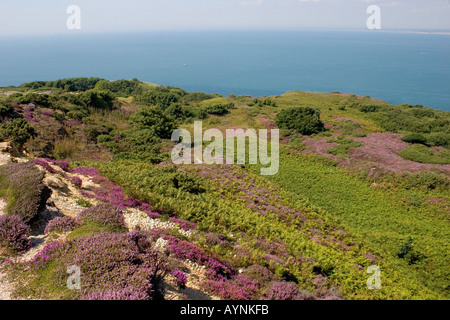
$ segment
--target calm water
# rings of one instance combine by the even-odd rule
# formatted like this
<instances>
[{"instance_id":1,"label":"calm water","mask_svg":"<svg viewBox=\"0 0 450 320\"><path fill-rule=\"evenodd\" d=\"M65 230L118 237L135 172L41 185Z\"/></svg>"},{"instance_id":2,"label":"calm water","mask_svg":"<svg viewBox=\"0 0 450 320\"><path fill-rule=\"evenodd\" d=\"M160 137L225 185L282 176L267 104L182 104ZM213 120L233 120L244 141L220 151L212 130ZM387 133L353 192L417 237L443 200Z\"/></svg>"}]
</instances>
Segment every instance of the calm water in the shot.
<instances>
[{"instance_id":1,"label":"calm water","mask_svg":"<svg viewBox=\"0 0 450 320\"><path fill-rule=\"evenodd\" d=\"M59 78L96 76L112 80L137 78L144 81L180 87L190 91L202 91L222 94L277 95L292 90L299 90L323 92L340 91L379 98L395 104L401 103L420 104L450 111L450 36L436 35L330 31L262 32L184 32L109 35L92 35L70 34L63 36L0 38L0 86L15 85L36 80L54 80Z\"/></svg>"}]
</instances>

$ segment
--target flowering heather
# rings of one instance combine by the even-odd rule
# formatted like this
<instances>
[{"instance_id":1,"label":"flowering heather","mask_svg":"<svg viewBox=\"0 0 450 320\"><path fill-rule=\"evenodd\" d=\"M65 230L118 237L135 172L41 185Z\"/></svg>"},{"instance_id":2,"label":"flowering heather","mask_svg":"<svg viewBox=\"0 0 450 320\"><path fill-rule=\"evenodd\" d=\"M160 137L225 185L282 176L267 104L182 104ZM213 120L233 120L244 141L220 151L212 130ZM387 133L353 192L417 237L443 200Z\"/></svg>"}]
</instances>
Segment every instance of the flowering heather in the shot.
<instances>
[{"instance_id":1,"label":"flowering heather","mask_svg":"<svg viewBox=\"0 0 450 320\"><path fill-rule=\"evenodd\" d=\"M52 112L50 111L41 111L42 114L46 116L51 116L52 114Z\"/></svg>"},{"instance_id":2,"label":"flowering heather","mask_svg":"<svg viewBox=\"0 0 450 320\"><path fill-rule=\"evenodd\" d=\"M31 243L27 237L27 235L30 231L28 227L19 216L11 215L0 215L0 247L13 250L19 252L27 250L31 247Z\"/></svg>"},{"instance_id":3,"label":"flowering heather","mask_svg":"<svg viewBox=\"0 0 450 320\"><path fill-rule=\"evenodd\" d=\"M187 231L191 230L195 230L197 226L197 224L195 223L180 219L176 218L177 217L173 217L169 219L171 220L169 221L179 224L180 228L181 228Z\"/></svg>"},{"instance_id":4,"label":"flowering heather","mask_svg":"<svg viewBox=\"0 0 450 320\"><path fill-rule=\"evenodd\" d=\"M300 297L298 295L299 288L296 284L289 282L273 282L266 295L265 298L269 300L300 300Z\"/></svg>"},{"instance_id":5,"label":"flowering heather","mask_svg":"<svg viewBox=\"0 0 450 320\"><path fill-rule=\"evenodd\" d=\"M99 204L99 205L86 209L80 212L77 219L78 221L83 223L94 222L120 230L126 228L122 212L119 208L106 204Z\"/></svg>"},{"instance_id":6,"label":"flowering heather","mask_svg":"<svg viewBox=\"0 0 450 320\"><path fill-rule=\"evenodd\" d=\"M232 280L227 280L223 278L219 280L206 280L202 282L202 288L209 293L216 295L220 297L225 300L252 300L256 299L259 295L259 286L257 281L251 280L244 277L239 277Z\"/></svg>"},{"instance_id":7,"label":"flowering heather","mask_svg":"<svg viewBox=\"0 0 450 320\"><path fill-rule=\"evenodd\" d=\"M62 169L63 171L68 172L69 170L69 163L67 161L63 160L57 160L46 158L44 160L55 165L56 165Z\"/></svg>"},{"instance_id":8,"label":"flowering heather","mask_svg":"<svg viewBox=\"0 0 450 320\"><path fill-rule=\"evenodd\" d=\"M82 179L76 176L72 176L74 177L71 177L71 181L73 185L79 188L83 187L82 186Z\"/></svg>"},{"instance_id":9,"label":"flowering heather","mask_svg":"<svg viewBox=\"0 0 450 320\"><path fill-rule=\"evenodd\" d=\"M123 301L127 300L131 301L135 301L148 300L149 298L148 293L143 290L135 290L135 288L123 288L125 289L112 290L100 291L96 291L86 294L81 297L81 300L89 300L110 301L110 300L117 301L121 300Z\"/></svg>"},{"instance_id":10,"label":"flowering heather","mask_svg":"<svg viewBox=\"0 0 450 320\"><path fill-rule=\"evenodd\" d=\"M51 196L51 191L42 181L44 173L40 171L31 163L13 163L0 167L0 175L3 177L0 180L0 190L4 191L5 195L8 199L8 213L20 216L26 223L35 217L38 213L44 209L47 199Z\"/></svg>"},{"instance_id":11,"label":"flowering heather","mask_svg":"<svg viewBox=\"0 0 450 320\"><path fill-rule=\"evenodd\" d=\"M31 162L44 168L47 172L51 173L55 173L57 172L46 160L42 159L32 159Z\"/></svg>"},{"instance_id":12,"label":"flowering heather","mask_svg":"<svg viewBox=\"0 0 450 320\"><path fill-rule=\"evenodd\" d=\"M59 261L54 270L56 286L65 286L67 279L67 267L74 265L79 267L81 271L81 290L80 299L105 300L111 299L146 300L156 298L162 281L169 271L167 264L161 254L152 249L146 238L137 232L126 234L115 234L105 233L79 238L61 243L55 243L46 246L42 252L33 259L32 265L37 268L46 268L49 261Z\"/></svg>"},{"instance_id":13,"label":"flowering heather","mask_svg":"<svg viewBox=\"0 0 450 320\"><path fill-rule=\"evenodd\" d=\"M91 176L91 177L99 175L98 169L94 167L90 167L80 166L82 167L78 167L71 170L71 173L76 174L80 174L86 176Z\"/></svg>"},{"instance_id":14,"label":"flowering heather","mask_svg":"<svg viewBox=\"0 0 450 320\"><path fill-rule=\"evenodd\" d=\"M170 273L174 278L175 283L179 288L183 289L186 287L187 277L184 273L177 269L175 269Z\"/></svg>"},{"instance_id":15,"label":"flowering heather","mask_svg":"<svg viewBox=\"0 0 450 320\"><path fill-rule=\"evenodd\" d=\"M69 232L77 228L78 224L74 218L67 216L63 216L65 217L57 217L51 220L47 225L45 229L45 234L48 234L54 231L59 232Z\"/></svg>"},{"instance_id":16,"label":"flowering heather","mask_svg":"<svg viewBox=\"0 0 450 320\"><path fill-rule=\"evenodd\" d=\"M71 128L75 126L81 125L82 123L82 121L78 120L72 120L68 121L64 124L68 127Z\"/></svg>"},{"instance_id":17,"label":"flowering heather","mask_svg":"<svg viewBox=\"0 0 450 320\"><path fill-rule=\"evenodd\" d=\"M24 114L24 118L27 120L31 120L33 117L33 113L31 112L27 112Z\"/></svg>"},{"instance_id":18,"label":"flowering heather","mask_svg":"<svg viewBox=\"0 0 450 320\"><path fill-rule=\"evenodd\" d=\"M97 175L89 180L95 183L100 185L100 187L91 187L92 194L84 190L80 192L83 196L96 199L110 204L119 208L123 210L129 208L135 208L139 207L145 209L146 213L149 206L144 206L139 200L129 197L127 197L122 188L114 184L106 178L102 176ZM159 215L155 216L158 217Z\"/></svg>"},{"instance_id":19,"label":"flowering heather","mask_svg":"<svg viewBox=\"0 0 450 320\"><path fill-rule=\"evenodd\" d=\"M59 249L63 247L64 247L64 243L58 242L53 242L49 244L48 244L36 255L34 257L31 261L31 264L36 267L41 267L45 265L49 260L51 260L53 254Z\"/></svg>"},{"instance_id":20,"label":"flowering heather","mask_svg":"<svg viewBox=\"0 0 450 320\"><path fill-rule=\"evenodd\" d=\"M184 260L190 260L197 263L201 265L206 265L210 270L209 276L213 279L215 279L232 276L236 273L232 268L227 265L222 263L216 259L207 256L205 252L195 244L176 238L176 237L164 234L163 238L168 241L167 250L177 258Z\"/></svg>"},{"instance_id":21,"label":"flowering heather","mask_svg":"<svg viewBox=\"0 0 450 320\"><path fill-rule=\"evenodd\" d=\"M140 210L146 213L150 218L155 219L159 218L160 216L160 214L154 211L150 204L144 203L143 203L139 206L139 210Z\"/></svg>"}]
</instances>

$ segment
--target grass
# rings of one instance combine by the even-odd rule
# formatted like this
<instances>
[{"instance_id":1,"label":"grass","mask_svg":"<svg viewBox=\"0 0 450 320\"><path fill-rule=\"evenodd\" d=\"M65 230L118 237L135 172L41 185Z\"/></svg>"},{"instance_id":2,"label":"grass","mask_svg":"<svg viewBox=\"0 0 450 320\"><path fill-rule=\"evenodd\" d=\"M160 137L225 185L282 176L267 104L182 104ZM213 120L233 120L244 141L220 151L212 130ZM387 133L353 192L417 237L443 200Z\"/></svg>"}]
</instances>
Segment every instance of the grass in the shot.
<instances>
[{"instance_id":1,"label":"grass","mask_svg":"<svg viewBox=\"0 0 450 320\"><path fill-rule=\"evenodd\" d=\"M102 225L98 223L93 222L89 222L71 232L68 236L69 239L74 239L99 234L104 232L111 233L119 233L127 231L122 229L113 228L109 226Z\"/></svg>"},{"instance_id":2,"label":"grass","mask_svg":"<svg viewBox=\"0 0 450 320\"><path fill-rule=\"evenodd\" d=\"M421 163L436 164L450 164L450 151L446 150L441 150L437 151L420 144L415 144L410 146L406 149L399 152L397 154L405 159L410 160Z\"/></svg>"}]
</instances>

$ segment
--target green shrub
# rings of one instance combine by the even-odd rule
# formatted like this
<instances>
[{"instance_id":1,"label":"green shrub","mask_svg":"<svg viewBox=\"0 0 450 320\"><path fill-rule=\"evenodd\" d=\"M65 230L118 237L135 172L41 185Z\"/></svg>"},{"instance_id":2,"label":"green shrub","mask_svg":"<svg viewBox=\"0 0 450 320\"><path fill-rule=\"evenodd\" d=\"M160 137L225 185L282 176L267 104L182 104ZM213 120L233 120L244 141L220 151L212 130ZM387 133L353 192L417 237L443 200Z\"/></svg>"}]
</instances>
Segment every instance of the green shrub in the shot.
<instances>
[{"instance_id":1,"label":"green shrub","mask_svg":"<svg viewBox=\"0 0 450 320\"><path fill-rule=\"evenodd\" d=\"M164 110L172 104L179 102L180 98L179 96L169 91L171 90L153 89L155 90L150 90L136 97L139 102L145 103L149 105L158 105Z\"/></svg>"},{"instance_id":2,"label":"green shrub","mask_svg":"<svg viewBox=\"0 0 450 320\"><path fill-rule=\"evenodd\" d=\"M36 136L36 132L23 118L19 118L7 122L1 125L0 130L0 139L5 140L9 140L15 143L18 148L20 148L31 138Z\"/></svg>"},{"instance_id":3,"label":"green shrub","mask_svg":"<svg viewBox=\"0 0 450 320\"><path fill-rule=\"evenodd\" d=\"M416 144L425 144L427 143L427 139L422 134L418 133L412 133L414 134L409 134L403 137L402 140L405 142Z\"/></svg>"},{"instance_id":4,"label":"green shrub","mask_svg":"<svg viewBox=\"0 0 450 320\"><path fill-rule=\"evenodd\" d=\"M324 131L324 124L320 118L320 111L309 107L293 107L282 110L276 117L276 123L280 129L285 129L294 130L301 134L306 135L310 135Z\"/></svg>"},{"instance_id":5,"label":"green shrub","mask_svg":"<svg viewBox=\"0 0 450 320\"><path fill-rule=\"evenodd\" d=\"M165 114L160 107L156 106L151 106L142 108L135 113L130 119L130 124L140 129L152 129L155 135L161 138L170 138L173 132L176 128L175 122L173 118Z\"/></svg>"},{"instance_id":6,"label":"green shrub","mask_svg":"<svg viewBox=\"0 0 450 320\"><path fill-rule=\"evenodd\" d=\"M436 132L437 133L432 133L428 135L426 141L427 139L428 144L432 145L433 146L439 146L443 147L450 148L450 133L438 132L440 133Z\"/></svg>"},{"instance_id":7,"label":"green shrub","mask_svg":"<svg viewBox=\"0 0 450 320\"><path fill-rule=\"evenodd\" d=\"M219 104L206 107L205 111L209 114L222 116L225 115L229 113L229 109L233 107L235 105L232 103L230 104Z\"/></svg>"},{"instance_id":8,"label":"green shrub","mask_svg":"<svg viewBox=\"0 0 450 320\"><path fill-rule=\"evenodd\" d=\"M109 91L113 93L117 96L128 97L130 96L142 94L143 89L140 81L136 79L130 80L122 80L112 81L102 80L98 82L95 86L95 90L105 91Z\"/></svg>"},{"instance_id":9,"label":"green shrub","mask_svg":"<svg viewBox=\"0 0 450 320\"><path fill-rule=\"evenodd\" d=\"M444 150L436 151L423 145L416 145L411 146L404 150L398 152L398 155L406 159L421 163L440 164L450 164L450 151Z\"/></svg>"}]
</instances>

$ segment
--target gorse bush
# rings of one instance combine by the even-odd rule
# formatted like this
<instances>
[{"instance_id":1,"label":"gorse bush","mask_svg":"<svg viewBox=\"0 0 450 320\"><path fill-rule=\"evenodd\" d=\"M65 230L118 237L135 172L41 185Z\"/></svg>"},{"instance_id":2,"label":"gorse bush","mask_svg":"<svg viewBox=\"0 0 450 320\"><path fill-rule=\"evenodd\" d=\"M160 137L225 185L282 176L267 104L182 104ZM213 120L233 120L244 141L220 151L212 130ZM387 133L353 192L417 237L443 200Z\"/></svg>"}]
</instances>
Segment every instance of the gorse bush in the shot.
<instances>
[{"instance_id":1,"label":"gorse bush","mask_svg":"<svg viewBox=\"0 0 450 320\"><path fill-rule=\"evenodd\" d=\"M27 250L31 247L31 243L27 237L28 233L30 232L29 228L23 221L19 216L13 215L0 215L0 248L3 248L9 251L19 252Z\"/></svg>"},{"instance_id":2,"label":"gorse bush","mask_svg":"<svg viewBox=\"0 0 450 320\"><path fill-rule=\"evenodd\" d=\"M277 114L276 119L276 123L280 129L285 129L297 132L303 135L311 135L320 132L324 130L324 124L320 118L320 111L309 107L292 107L283 110Z\"/></svg>"},{"instance_id":3,"label":"gorse bush","mask_svg":"<svg viewBox=\"0 0 450 320\"><path fill-rule=\"evenodd\" d=\"M44 209L47 200L51 194L50 190L42 181L44 173L40 171L31 163L14 163L0 167L0 194L7 197L7 204L6 211L10 214L19 216L26 222L28 222L34 218L40 211Z\"/></svg>"},{"instance_id":4,"label":"gorse bush","mask_svg":"<svg viewBox=\"0 0 450 320\"><path fill-rule=\"evenodd\" d=\"M32 137L36 136L36 132L27 122L27 121L21 118L18 118L5 123L0 126L0 140L9 140L15 143L15 144L19 149Z\"/></svg>"}]
</instances>

